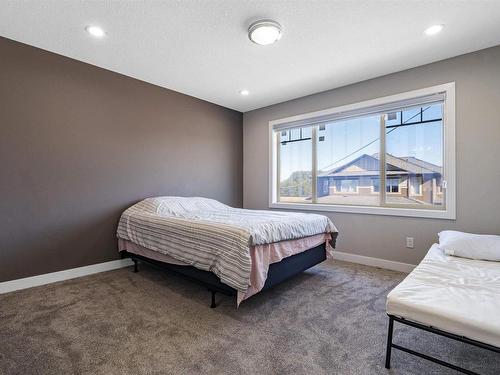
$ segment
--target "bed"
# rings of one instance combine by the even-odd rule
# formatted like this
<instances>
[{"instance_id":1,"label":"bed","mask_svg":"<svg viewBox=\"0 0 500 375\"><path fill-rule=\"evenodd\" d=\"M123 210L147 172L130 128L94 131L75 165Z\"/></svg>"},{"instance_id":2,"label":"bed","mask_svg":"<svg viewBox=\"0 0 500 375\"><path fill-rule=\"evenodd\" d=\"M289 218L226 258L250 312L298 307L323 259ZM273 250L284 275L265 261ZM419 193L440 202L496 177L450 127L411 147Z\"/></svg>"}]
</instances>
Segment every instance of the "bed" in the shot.
<instances>
[{"instance_id":1,"label":"bed","mask_svg":"<svg viewBox=\"0 0 500 375\"><path fill-rule=\"evenodd\" d=\"M322 215L232 208L215 200L198 197L156 197L146 199L123 211L117 230L118 248L122 255L131 257L134 262L136 272L138 262L143 261L188 277L208 287L212 295L211 307L215 307L215 292L237 296L237 304L261 291L270 287L331 257L338 231L330 220Z\"/></svg>"},{"instance_id":2,"label":"bed","mask_svg":"<svg viewBox=\"0 0 500 375\"><path fill-rule=\"evenodd\" d=\"M500 262L469 259L446 255L438 245L434 244L420 264L394 289L388 294L386 308L389 319L389 323L386 358L386 368L390 368L391 348L395 348L467 374L473 374L473 372L435 358L392 343L394 321L489 350L500 353Z\"/></svg>"}]
</instances>

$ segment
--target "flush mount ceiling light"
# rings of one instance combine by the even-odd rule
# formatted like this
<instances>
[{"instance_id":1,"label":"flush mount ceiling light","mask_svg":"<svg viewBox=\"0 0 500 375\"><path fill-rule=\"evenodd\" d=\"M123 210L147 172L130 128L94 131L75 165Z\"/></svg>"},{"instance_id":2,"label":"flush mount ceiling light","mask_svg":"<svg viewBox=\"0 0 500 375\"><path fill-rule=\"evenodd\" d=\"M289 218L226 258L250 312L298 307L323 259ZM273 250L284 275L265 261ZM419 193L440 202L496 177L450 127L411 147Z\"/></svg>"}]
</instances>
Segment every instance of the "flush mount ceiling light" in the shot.
<instances>
[{"instance_id":1,"label":"flush mount ceiling light","mask_svg":"<svg viewBox=\"0 0 500 375\"><path fill-rule=\"evenodd\" d=\"M97 38L101 38L105 36L105 31L101 28L97 26L91 25L87 26L86 25L85 29L88 33Z\"/></svg>"},{"instance_id":2,"label":"flush mount ceiling light","mask_svg":"<svg viewBox=\"0 0 500 375\"><path fill-rule=\"evenodd\" d=\"M248 96L250 92L249 91L249 90L244 89L240 91L240 95L244 96Z\"/></svg>"},{"instance_id":3,"label":"flush mount ceiling light","mask_svg":"<svg viewBox=\"0 0 500 375\"><path fill-rule=\"evenodd\" d=\"M262 45L268 45L274 43L280 39L282 35L281 26L278 22L270 20L260 20L253 23L249 26L248 32L248 36L251 41L257 44Z\"/></svg>"},{"instance_id":4,"label":"flush mount ceiling light","mask_svg":"<svg viewBox=\"0 0 500 375\"><path fill-rule=\"evenodd\" d=\"M443 24L439 24L431 26L424 31L425 34L430 36L433 35L437 34L443 30L444 26Z\"/></svg>"}]
</instances>

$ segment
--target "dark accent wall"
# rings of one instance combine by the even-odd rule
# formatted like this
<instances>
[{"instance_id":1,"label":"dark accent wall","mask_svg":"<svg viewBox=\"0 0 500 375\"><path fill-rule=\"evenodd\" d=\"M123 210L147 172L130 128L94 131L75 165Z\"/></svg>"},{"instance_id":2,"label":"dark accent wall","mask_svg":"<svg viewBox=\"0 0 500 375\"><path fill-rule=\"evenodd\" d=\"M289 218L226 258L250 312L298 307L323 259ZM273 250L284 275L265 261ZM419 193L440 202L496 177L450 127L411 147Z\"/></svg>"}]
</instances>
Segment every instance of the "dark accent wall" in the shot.
<instances>
[{"instance_id":1,"label":"dark accent wall","mask_svg":"<svg viewBox=\"0 0 500 375\"><path fill-rule=\"evenodd\" d=\"M118 259L115 235L116 227L120 214L125 208L146 197L164 195L203 196L213 198L233 206L242 206L242 114L201 100L0 37L0 282Z\"/></svg>"}]
</instances>

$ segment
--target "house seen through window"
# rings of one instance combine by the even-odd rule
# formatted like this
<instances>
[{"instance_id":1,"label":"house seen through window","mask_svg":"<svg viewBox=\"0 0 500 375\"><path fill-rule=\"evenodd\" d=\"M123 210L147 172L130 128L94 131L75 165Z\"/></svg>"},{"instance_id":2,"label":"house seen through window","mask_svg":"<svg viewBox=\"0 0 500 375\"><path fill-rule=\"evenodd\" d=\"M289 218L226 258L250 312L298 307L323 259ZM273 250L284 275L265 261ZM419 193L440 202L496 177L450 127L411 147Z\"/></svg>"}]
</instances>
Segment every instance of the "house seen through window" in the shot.
<instances>
[{"instance_id":1,"label":"house seen through window","mask_svg":"<svg viewBox=\"0 0 500 375\"><path fill-rule=\"evenodd\" d=\"M430 98L423 98L421 104L416 100L398 105L393 104L386 110L375 111L371 109L348 115L326 117L302 126L292 123L289 128L282 123L274 140L276 149L276 192L275 201L279 203L294 203L338 206L339 205L377 207L426 208L437 210L445 209L444 168L444 96L434 96Z\"/></svg>"}]
</instances>

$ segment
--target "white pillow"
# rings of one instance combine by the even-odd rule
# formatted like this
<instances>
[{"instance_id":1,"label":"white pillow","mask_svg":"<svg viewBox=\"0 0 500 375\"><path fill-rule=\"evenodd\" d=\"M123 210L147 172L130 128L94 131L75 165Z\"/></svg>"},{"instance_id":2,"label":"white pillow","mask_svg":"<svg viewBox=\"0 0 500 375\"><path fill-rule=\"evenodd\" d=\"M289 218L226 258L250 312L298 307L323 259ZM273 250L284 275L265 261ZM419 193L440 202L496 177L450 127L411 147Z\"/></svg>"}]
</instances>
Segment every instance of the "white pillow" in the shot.
<instances>
[{"instance_id":1,"label":"white pillow","mask_svg":"<svg viewBox=\"0 0 500 375\"><path fill-rule=\"evenodd\" d=\"M500 261L500 236L494 235L483 235L447 230L439 233L439 247L448 255L481 260Z\"/></svg>"}]
</instances>

